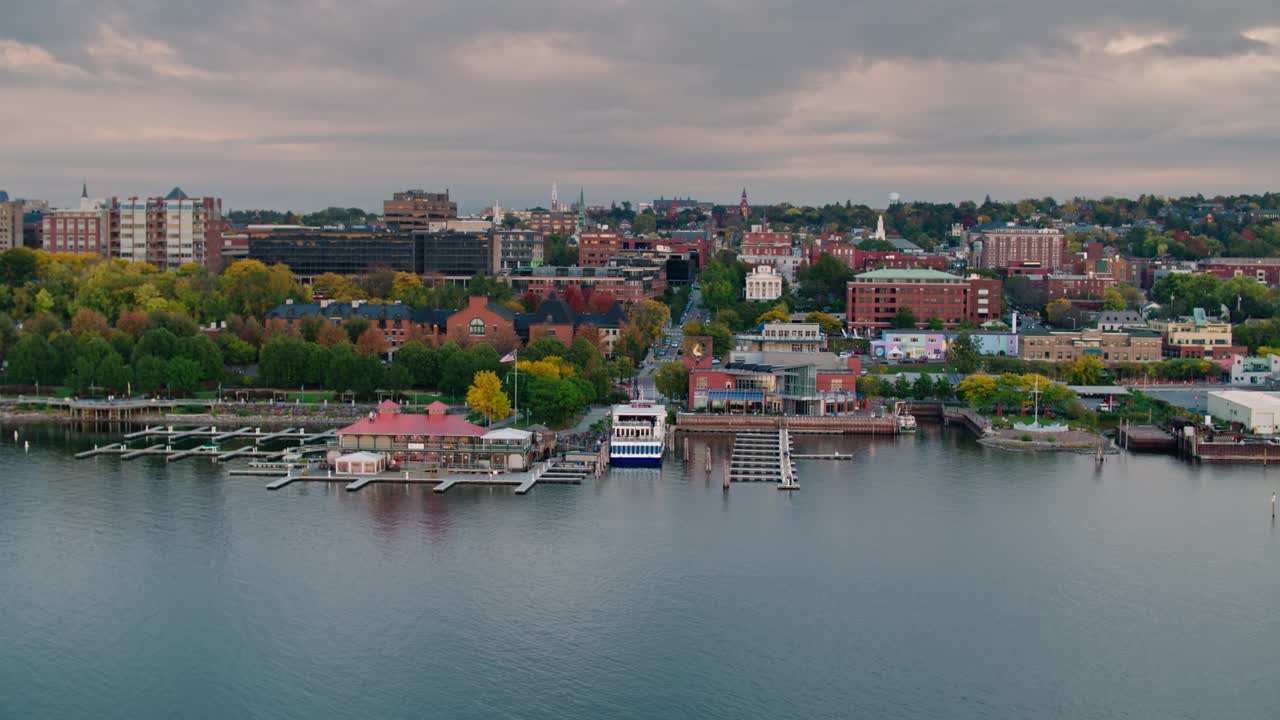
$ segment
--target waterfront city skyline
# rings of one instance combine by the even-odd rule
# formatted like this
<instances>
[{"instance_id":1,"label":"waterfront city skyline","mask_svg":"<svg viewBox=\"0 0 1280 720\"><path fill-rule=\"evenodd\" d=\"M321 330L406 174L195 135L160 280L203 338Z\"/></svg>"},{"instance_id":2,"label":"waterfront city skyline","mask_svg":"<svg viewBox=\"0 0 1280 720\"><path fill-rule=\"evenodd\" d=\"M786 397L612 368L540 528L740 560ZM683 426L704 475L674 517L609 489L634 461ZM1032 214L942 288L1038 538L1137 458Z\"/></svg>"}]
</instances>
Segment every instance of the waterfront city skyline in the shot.
<instances>
[{"instance_id":1,"label":"waterfront city skyline","mask_svg":"<svg viewBox=\"0 0 1280 720\"><path fill-rule=\"evenodd\" d=\"M891 190L917 200L1161 194L1227 193L1266 190L1277 178L1266 151L1280 140L1280 11L1273 3L1245 0L1214 4L1145 2L1044 4L1010 13L984 0L923 9L916 3L871 7L812 2L799 9L778 2L631 6L493 2L461 7L393 2L374 9L313 3L135 3L107 0L89 14L69 11L69 2L31 3L9 9L0 37L0 102L8 131L0 141L7 190L16 196L72 200L82 178L111 195L156 194L174 185L224 198L229 207L313 208L331 204L375 209L390 190L406 187L448 188L472 210L498 199L507 207L545 205L551 181L601 198L643 200L677 193L730 204L745 184L756 202L855 202L879 205Z\"/></svg>"}]
</instances>

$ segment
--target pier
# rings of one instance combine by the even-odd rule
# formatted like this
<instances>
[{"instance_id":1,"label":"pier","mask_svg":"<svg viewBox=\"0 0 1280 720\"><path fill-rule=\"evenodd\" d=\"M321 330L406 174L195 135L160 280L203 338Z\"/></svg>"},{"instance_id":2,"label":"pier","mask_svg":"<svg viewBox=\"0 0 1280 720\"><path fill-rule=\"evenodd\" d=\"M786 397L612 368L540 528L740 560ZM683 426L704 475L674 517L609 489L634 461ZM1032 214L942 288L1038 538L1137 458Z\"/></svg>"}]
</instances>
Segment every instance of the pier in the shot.
<instances>
[{"instance_id":1,"label":"pier","mask_svg":"<svg viewBox=\"0 0 1280 720\"><path fill-rule=\"evenodd\" d=\"M525 495L538 484L581 484L593 471L592 467L560 459L537 463L530 471L509 473L491 472L461 472L443 476L400 470L389 470L373 475L355 476L311 473L308 469L290 470L283 477L279 477L281 469L233 470L232 475L265 475L278 477L265 486L267 490L277 490L296 482L343 483L345 491L356 492L372 484L407 484L430 485L434 493L442 494L457 486L510 486L517 495Z\"/></svg>"},{"instance_id":2,"label":"pier","mask_svg":"<svg viewBox=\"0 0 1280 720\"><path fill-rule=\"evenodd\" d=\"M730 482L775 482L790 488L799 487L795 482L796 473L793 460L793 447L787 430L747 431L736 434L727 476Z\"/></svg>"},{"instance_id":3,"label":"pier","mask_svg":"<svg viewBox=\"0 0 1280 720\"><path fill-rule=\"evenodd\" d=\"M1133 451L1166 452L1177 451L1178 441L1173 435L1158 427L1147 425L1132 425L1126 422L1117 427L1117 443L1120 447Z\"/></svg>"},{"instance_id":4,"label":"pier","mask_svg":"<svg viewBox=\"0 0 1280 720\"><path fill-rule=\"evenodd\" d=\"M794 416L744 415L723 415L681 412L677 415L676 430L695 433L732 434L753 431L777 432L782 429L794 434L837 435L860 434L894 436L900 432L896 418L888 416L878 417L870 415Z\"/></svg>"},{"instance_id":5,"label":"pier","mask_svg":"<svg viewBox=\"0 0 1280 720\"><path fill-rule=\"evenodd\" d=\"M173 426L149 426L122 436L123 442L109 444L75 454L77 459L82 459L104 455L116 455L123 461L149 456L162 456L168 462L195 457L207 457L217 464L236 458L248 458L278 463L283 470L293 466L289 458L326 451L327 445L315 444L336 437L336 430L312 431L299 427L264 434L261 428L243 427L228 431L208 426L185 428ZM137 448L130 447L128 442L136 440L148 441L158 438L165 442ZM175 444L201 439L208 443L197 447L175 448ZM240 441L246 443L240 447L225 449L218 447L222 441ZM282 449L267 450L264 445L288 445L294 441L298 444Z\"/></svg>"}]
</instances>

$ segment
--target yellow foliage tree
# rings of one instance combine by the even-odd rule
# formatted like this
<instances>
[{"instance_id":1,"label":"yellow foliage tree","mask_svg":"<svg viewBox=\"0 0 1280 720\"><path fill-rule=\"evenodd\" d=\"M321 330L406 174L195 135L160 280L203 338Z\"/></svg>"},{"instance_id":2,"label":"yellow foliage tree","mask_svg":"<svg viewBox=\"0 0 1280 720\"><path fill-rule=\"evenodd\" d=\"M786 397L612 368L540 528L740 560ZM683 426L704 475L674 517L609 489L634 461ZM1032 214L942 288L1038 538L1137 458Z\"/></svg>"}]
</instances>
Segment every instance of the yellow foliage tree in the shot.
<instances>
[{"instance_id":1,"label":"yellow foliage tree","mask_svg":"<svg viewBox=\"0 0 1280 720\"><path fill-rule=\"evenodd\" d=\"M789 322L790 318L789 312L785 303L778 303L769 310L757 317L756 324L771 322L780 322L782 323Z\"/></svg>"},{"instance_id":2,"label":"yellow foliage tree","mask_svg":"<svg viewBox=\"0 0 1280 720\"><path fill-rule=\"evenodd\" d=\"M516 368L519 372L546 379L557 380L574 376L575 372L572 365L560 357L556 356L548 356L540 360L534 361L519 361Z\"/></svg>"},{"instance_id":3,"label":"yellow foliage tree","mask_svg":"<svg viewBox=\"0 0 1280 720\"><path fill-rule=\"evenodd\" d=\"M507 394L502 390L501 384L496 374L492 371L478 371L473 377L473 382L466 393L466 401L469 407L485 416L490 423L507 416L512 408Z\"/></svg>"}]
</instances>

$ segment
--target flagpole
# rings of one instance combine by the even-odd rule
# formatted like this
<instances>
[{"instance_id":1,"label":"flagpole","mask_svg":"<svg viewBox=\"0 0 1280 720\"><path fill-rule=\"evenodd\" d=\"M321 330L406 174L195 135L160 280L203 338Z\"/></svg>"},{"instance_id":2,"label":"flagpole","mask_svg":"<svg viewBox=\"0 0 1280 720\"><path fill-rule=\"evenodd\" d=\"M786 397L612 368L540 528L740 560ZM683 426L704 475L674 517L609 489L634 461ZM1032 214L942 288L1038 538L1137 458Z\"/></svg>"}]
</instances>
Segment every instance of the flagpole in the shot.
<instances>
[{"instance_id":1,"label":"flagpole","mask_svg":"<svg viewBox=\"0 0 1280 720\"><path fill-rule=\"evenodd\" d=\"M514 379L515 388L514 389L514 399L515 425L518 426L519 417L518 408L518 348L512 351L512 355Z\"/></svg>"}]
</instances>

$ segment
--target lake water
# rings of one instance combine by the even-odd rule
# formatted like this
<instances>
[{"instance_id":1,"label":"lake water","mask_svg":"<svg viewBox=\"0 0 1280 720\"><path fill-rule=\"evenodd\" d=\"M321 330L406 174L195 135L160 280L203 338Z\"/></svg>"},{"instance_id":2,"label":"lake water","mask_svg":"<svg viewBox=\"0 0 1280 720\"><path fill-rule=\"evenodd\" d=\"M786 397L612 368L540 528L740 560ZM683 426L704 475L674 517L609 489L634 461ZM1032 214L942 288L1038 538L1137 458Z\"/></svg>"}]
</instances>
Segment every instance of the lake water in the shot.
<instances>
[{"instance_id":1,"label":"lake water","mask_svg":"<svg viewBox=\"0 0 1280 720\"><path fill-rule=\"evenodd\" d=\"M1280 715L1280 539L1268 506L1280 469L1193 467L1165 457L1114 456L1097 472L1091 456L1013 454L982 448L958 434L925 427L915 438L802 441L799 448L851 450L853 462L801 461L801 491L788 494L763 484L737 484L726 494L700 467L670 461L663 471L621 471L581 486L540 486L524 497L499 489L456 488L439 496L425 488L383 485L348 494L341 485L299 484L270 493L261 479L232 478L207 462L71 458L96 439L61 429L23 429L33 448L25 456L4 428L0 480L0 718L1111 718L1260 718Z\"/></svg>"}]
</instances>

